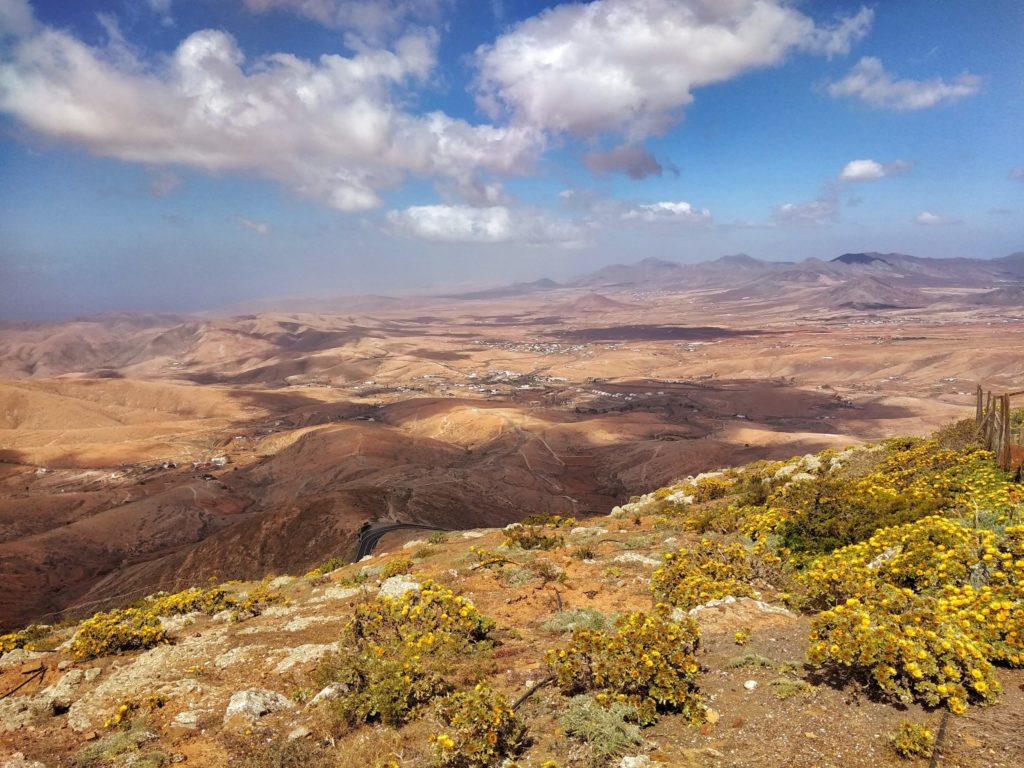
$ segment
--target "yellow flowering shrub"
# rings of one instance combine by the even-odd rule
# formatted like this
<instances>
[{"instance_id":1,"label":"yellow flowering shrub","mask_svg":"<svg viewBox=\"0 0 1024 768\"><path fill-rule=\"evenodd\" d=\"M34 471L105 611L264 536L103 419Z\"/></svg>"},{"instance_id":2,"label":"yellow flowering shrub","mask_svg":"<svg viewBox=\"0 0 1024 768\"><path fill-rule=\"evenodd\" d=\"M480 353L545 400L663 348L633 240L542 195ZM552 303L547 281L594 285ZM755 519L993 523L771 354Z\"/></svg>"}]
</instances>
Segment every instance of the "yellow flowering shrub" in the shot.
<instances>
[{"instance_id":1,"label":"yellow flowering shrub","mask_svg":"<svg viewBox=\"0 0 1024 768\"><path fill-rule=\"evenodd\" d=\"M386 579L398 575L409 573L413 565L413 561L409 558L401 557L389 561L384 566L380 575L382 579Z\"/></svg>"},{"instance_id":2,"label":"yellow flowering shrub","mask_svg":"<svg viewBox=\"0 0 1024 768\"><path fill-rule=\"evenodd\" d=\"M446 728L444 732L432 737L435 764L444 768L486 768L497 765L505 758L522 750L526 741L526 727L502 695L484 684L478 684L470 691L453 693L440 700L437 707L438 717Z\"/></svg>"},{"instance_id":3,"label":"yellow flowering shrub","mask_svg":"<svg viewBox=\"0 0 1024 768\"><path fill-rule=\"evenodd\" d=\"M961 714L969 703L993 703L1001 690L984 648L973 634L956 623L939 618L934 598L915 595L912 591L886 587L870 603L853 598L819 614L812 623L808 660L814 667L825 668L837 676L854 679L878 691L887 698L906 704L916 701L930 706L947 705L953 713Z\"/></svg>"},{"instance_id":4,"label":"yellow flowering shrub","mask_svg":"<svg viewBox=\"0 0 1024 768\"><path fill-rule=\"evenodd\" d=\"M125 700L111 716L104 721L103 727L107 729L122 727L129 727L133 717L142 712L147 712L164 706L166 699L159 695L150 695L140 701L132 699Z\"/></svg>"},{"instance_id":5,"label":"yellow flowering shrub","mask_svg":"<svg viewBox=\"0 0 1024 768\"><path fill-rule=\"evenodd\" d=\"M535 514L526 517L521 523L514 523L507 526L503 529L505 546L533 550L539 549L546 550L561 546L564 542L564 537L556 531L575 525L575 518L558 515Z\"/></svg>"},{"instance_id":6,"label":"yellow flowering shrub","mask_svg":"<svg viewBox=\"0 0 1024 768\"><path fill-rule=\"evenodd\" d=\"M664 555L664 564L653 572L650 587L657 598L680 608L689 609L712 600L728 596L754 596L754 590L743 580L751 577L752 571L747 550L739 543L719 544L703 538L694 550L683 549Z\"/></svg>"},{"instance_id":7,"label":"yellow flowering shrub","mask_svg":"<svg viewBox=\"0 0 1024 768\"><path fill-rule=\"evenodd\" d=\"M207 589L192 588L171 594L161 593L146 601L143 607L148 612L157 616L167 616L197 612L212 614L234 607L238 600L231 594L221 587L212 587Z\"/></svg>"},{"instance_id":8,"label":"yellow flowering shrub","mask_svg":"<svg viewBox=\"0 0 1024 768\"><path fill-rule=\"evenodd\" d=\"M1024 667L1024 594L1020 588L987 585L979 588L968 584L961 586L947 586L936 603L939 615L948 616L963 629L974 636L988 659L1014 667Z\"/></svg>"},{"instance_id":9,"label":"yellow flowering shrub","mask_svg":"<svg viewBox=\"0 0 1024 768\"><path fill-rule=\"evenodd\" d=\"M702 722L704 714L695 677L699 667L694 655L699 642L699 629L695 621L688 616L677 622L667 618L669 607L661 604L654 613L631 613L618 618L613 632L576 628L567 647L549 649L545 654L545 660L562 692L568 695L598 690L597 701L609 705L617 700L636 706L639 724L648 725L656 721L658 712L681 712L693 723Z\"/></svg>"},{"instance_id":10,"label":"yellow flowering shrub","mask_svg":"<svg viewBox=\"0 0 1024 768\"><path fill-rule=\"evenodd\" d=\"M395 724L406 722L424 704L452 689L444 679L454 655L468 652L485 639L494 627L494 621L478 612L469 600L428 579L419 590L409 590L399 598L378 597L357 606L353 617L345 629L338 655L322 668L322 682L341 682L348 694L330 705L347 726L374 721Z\"/></svg>"},{"instance_id":11,"label":"yellow flowering shrub","mask_svg":"<svg viewBox=\"0 0 1024 768\"><path fill-rule=\"evenodd\" d=\"M460 645L484 640L495 625L493 620L480 613L468 599L431 580L425 580L419 590L408 590L401 598L378 597L357 606L353 617L345 631L346 638L354 642L370 642L378 644L392 642L411 643L426 650L437 644Z\"/></svg>"},{"instance_id":12,"label":"yellow flowering shrub","mask_svg":"<svg viewBox=\"0 0 1024 768\"><path fill-rule=\"evenodd\" d=\"M701 478L692 484L692 494L694 503L702 503L722 498L731 490L734 484L733 480L724 476L713 476Z\"/></svg>"},{"instance_id":13,"label":"yellow flowering shrub","mask_svg":"<svg viewBox=\"0 0 1024 768\"><path fill-rule=\"evenodd\" d=\"M935 748L935 737L932 731L925 726L903 721L889 737L890 744L898 755L903 758L928 757Z\"/></svg>"},{"instance_id":14,"label":"yellow flowering shrub","mask_svg":"<svg viewBox=\"0 0 1024 768\"><path fill-rule=\"evenodd\" d=\"M99 613L81 623L72 641L70 650L73 656L80 659L91 658L133 650L150 648L169 641L165 631L157 616L136 608Z\"/></svg>"}]
</instances>

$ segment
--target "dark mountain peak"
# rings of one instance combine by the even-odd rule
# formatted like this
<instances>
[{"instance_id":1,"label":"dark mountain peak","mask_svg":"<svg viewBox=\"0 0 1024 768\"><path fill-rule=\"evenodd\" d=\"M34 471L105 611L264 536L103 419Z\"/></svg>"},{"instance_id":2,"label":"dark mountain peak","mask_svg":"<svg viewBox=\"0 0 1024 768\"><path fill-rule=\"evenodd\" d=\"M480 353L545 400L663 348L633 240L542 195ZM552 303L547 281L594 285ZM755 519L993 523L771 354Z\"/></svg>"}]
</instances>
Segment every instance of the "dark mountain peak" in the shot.
<instances>
[{"instance_id":1,"label":"dark mountain peak","mask_svg":"<svg viewBox=\"0 0 1024 768\"><path fill-rule=\"evenodd\" d=\"M671 269L682 268L679 263L662 259L655 257L647 257L633 264L636 266L647 268Z\"/></svg>"},{"instance_id":2,"label":"dark mountain peak","mask_svg":"<svg viewBox=\"0 0 1024 768\"><path fill-rule=\"evenodd\" d=\"M744 253L729 255L724 255L713 261L713 263L726 266L741 267L763 267L765 263Z\"/></svg>"},{"instance_id":3,"label":"dark mountain peak","mask_svg":"<svg viewBox=\"0 0 1024 768\"><path fill-rule=\"evenodd\" d=\"M833 262L838 262L849 265L869 265L876 262L880 262L888 265L889 261L874 253L867 253L861 252L859 253L845 253L831 260Z\"/></svg>"}]
</instances>

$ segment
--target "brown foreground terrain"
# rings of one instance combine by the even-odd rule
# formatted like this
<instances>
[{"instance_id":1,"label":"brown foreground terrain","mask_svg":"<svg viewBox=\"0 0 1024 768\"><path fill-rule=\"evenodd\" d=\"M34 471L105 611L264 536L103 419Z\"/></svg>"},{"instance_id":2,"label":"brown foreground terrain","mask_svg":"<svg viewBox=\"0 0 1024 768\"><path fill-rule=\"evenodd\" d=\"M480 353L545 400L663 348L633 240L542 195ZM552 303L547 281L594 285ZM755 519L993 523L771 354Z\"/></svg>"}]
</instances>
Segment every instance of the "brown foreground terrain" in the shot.
<instances>
[{"instance_id":1,"label":"brown foreground terrain","mask_svg":"<svg viewBox=\"0 0 1024 768\"><path fill-rule=\"evenodd\" d=\"M603 514L625 499L698 471L904 434L924 434L943 422L973 414L975 385L1020 388L1024 311L1012 290L972 273L952 288L946 278L921 278L896 292L874 273L849 279L833 273L862 265L776 271L739 262L717 266L733 285L739 269L755 270L740 287L725 287L722 278L664 280L665 262L608 269L569 287L545 284L447 298L369 299L296 311L214 318L114 316L0 331L0 583L0 629L97 610L154 591L220 579L302 571L330 557L356 558L361 531L401 523L448 530L502 525L534 512Z\"/></svg>"}]
</instances>

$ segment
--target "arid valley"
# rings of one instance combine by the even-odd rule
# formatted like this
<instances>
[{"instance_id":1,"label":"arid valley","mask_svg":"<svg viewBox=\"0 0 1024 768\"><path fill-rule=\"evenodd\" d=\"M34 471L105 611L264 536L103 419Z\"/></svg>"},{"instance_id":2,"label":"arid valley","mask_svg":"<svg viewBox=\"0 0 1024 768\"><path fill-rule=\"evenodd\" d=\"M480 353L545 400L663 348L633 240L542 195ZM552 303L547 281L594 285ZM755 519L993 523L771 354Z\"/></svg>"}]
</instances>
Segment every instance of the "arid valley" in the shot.
<instances>
[{"instance_id":1,"label":"arid valley","mask_svg":"<svg viewBox=\"0 0 1024 768\"><path fill-rule=\"evenodd\" d=\"M652 260L602 270L563 285L547 281L457 296L343 299L229 316L100 316L59 324L5 327L0 337L0 580L0 627L79 616L153 592L219 580L301 572L328 558L356 559L361 535L379 531L383 548L418 534L397 524L444 530L503 525L535 512L601 516L630 497L705 470L867 442L898 434L925 434L945 422L974 415L976 385L1005 390L1021 380L1024 303L1020 299L1021 254L988 263L861 254L830 261L775 265L737 256L688 267Z\"/></svg>"}]
</instances>

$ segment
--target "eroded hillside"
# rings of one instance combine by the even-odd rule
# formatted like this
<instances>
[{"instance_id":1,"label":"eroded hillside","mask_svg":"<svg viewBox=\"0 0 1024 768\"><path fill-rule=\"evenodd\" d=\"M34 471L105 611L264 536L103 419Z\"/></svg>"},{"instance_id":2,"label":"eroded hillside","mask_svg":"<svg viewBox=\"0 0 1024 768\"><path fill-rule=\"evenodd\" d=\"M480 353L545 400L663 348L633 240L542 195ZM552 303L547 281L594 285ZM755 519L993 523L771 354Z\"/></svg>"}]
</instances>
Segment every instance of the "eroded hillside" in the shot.
<instances>
[{"instance_id":1,"label":"eroded hillside","mask_svg":"<svg viewBox=\"0 0 1024 768\"><path fill-rule=\"evenodd\" d=\"M975 444L966 422L929 440L908 439L707 473L675 483L615 508L609 516L577 520L545 514L506 528L430 534L391 533L379 553L352 565L335 559L306 574L163 595L66 627L37 627L4 637L0 671L0 749L23 754L9 764L22 765L281 765L495 765L506 759L523 766L648 765L741 766L866 766L906 764L896 749L960 766L1019 766L1024 750L1015 721L1024 688L1024 541L1020 489Z\"/></svg>"}]
</instances>

